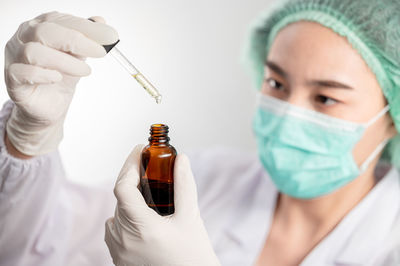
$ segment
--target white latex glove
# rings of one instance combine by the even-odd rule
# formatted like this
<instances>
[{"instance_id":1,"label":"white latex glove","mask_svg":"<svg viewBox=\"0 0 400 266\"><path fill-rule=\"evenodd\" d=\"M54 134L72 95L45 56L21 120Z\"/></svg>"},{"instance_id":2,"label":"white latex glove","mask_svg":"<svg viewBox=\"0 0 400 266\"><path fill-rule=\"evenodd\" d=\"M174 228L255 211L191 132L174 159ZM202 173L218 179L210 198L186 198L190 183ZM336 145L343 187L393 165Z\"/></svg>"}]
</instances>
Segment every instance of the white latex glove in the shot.
<instances>
[{"instance_id":1,"label":"white latex glove","mask_svg":"<svg viewBox=\"0 0 400 266\"><path fill-rule=\"evenodd\" d=\"M114 217L107 220L106 227L105 240L115 265L121 266L216 266L220 264L213 250L199 212L196 188L189 161L186 155L178 155L175 160L174 173L174 198L175 210L174 214L167 216L160 216L152 209L147 206L142 195L137 187L139 183L139 176L140 154L144 145L137 145L129 156L122 169L116 183L114 191L117 200L117 204Z\"/></svg>"},{"instance_id":2,"label":"white latex glove","mask_svg":"<svg viewBox=\"0 0 400 266\"><path fill-rule=\"evenodd\" d=\"M95 23L86 19L56 12L51 12L39 16L34 19L21 24L14 36L8 42L5 49L5 79L9 96L14 101L15 105L6 126L7 135L12 144L21 152L28 155L38 155L50 152L56 149L63 136L63 122L74 93L79 78L90 74L90 67L84 62L86 57L102 57L107 54L102 45L113 44L118 40L118 34L114 29L103 23ZM95 21L104 22L101 17L94 17Z\"/></svg>"}]
</instances>

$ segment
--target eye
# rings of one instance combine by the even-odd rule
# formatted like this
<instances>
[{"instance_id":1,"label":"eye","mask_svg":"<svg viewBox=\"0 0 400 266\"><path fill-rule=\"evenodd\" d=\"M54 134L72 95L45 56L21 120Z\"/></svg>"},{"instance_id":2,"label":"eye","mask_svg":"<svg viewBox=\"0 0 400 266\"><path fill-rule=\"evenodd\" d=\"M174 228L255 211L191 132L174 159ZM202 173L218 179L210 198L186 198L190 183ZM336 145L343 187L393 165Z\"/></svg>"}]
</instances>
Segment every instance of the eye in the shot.
<instances>
[{"instance_id":1,"label":"eye","mask_svg":"<svg viewBox=\"0 0 400 266\"><path fill-rule=\"evenodd\" d=\"M269 79L266 79L267 84L272 88L279 90L283 90L284 89L283 85L279 82L272 78L267 78Z\"/></svg>"},{"instance_id":2,"label":"eye","mask_svg":"<svg viewBox=\"0 0 400 266\"><path fill-rule=\"evenodd\" d=\"M326 97L328 96L318 95L316 98L316 100L324 105L329 106L333 105L337 103L338 103L338 101L332 98Z\"/></svg>"}]
</instances>

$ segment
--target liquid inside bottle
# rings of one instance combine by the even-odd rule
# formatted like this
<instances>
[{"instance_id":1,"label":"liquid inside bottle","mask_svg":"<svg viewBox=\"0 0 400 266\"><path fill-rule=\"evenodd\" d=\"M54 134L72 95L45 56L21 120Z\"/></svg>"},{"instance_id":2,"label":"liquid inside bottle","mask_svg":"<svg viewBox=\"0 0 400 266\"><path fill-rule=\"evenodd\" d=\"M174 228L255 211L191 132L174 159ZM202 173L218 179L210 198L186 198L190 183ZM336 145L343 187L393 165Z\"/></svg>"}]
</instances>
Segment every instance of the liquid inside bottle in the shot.
<instances>
[{"instance_id":1,"label":"liquid inside bottle","mask_svg":"<svg viewBox=\"0 0 400 266\"><path fill-rule=\"evenodd\" d=\"M153 124L150 129L149 145L144 148L141 155L140 178L140 189L148 206L161 215L168 215L174 213L174 203L173 178L174 164L177 153L174 147L169 144L169 139L168 135L169 129L167 125L161 124Z\"/></svg>"}]
</instances>

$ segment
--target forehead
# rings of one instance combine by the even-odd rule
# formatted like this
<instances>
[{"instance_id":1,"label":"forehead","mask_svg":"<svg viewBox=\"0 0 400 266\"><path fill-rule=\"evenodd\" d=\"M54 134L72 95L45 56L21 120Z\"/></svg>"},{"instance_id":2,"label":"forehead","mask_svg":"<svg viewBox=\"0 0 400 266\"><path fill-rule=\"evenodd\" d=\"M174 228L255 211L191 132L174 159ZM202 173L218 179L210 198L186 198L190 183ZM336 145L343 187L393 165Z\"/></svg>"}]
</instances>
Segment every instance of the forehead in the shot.
<instances>
[{"instance_id":1,"label":"forehead","mask_svg":"<svg viewBox=\"0 0 400 266\"><path fill-rule=\"evenodd\" d=\"M301 69L305 71L311 71L320 75L326 75L327 70L331 73L351 73L352 76L360 74L372 73L365 62L359 54L349 43L345 37L339 35L332 30L316 22L300 21L288 25L279 32L273 42L268 55L268 59L279 64L288 71L294 71L298 72Z\"/></svg>"}]
</instances>

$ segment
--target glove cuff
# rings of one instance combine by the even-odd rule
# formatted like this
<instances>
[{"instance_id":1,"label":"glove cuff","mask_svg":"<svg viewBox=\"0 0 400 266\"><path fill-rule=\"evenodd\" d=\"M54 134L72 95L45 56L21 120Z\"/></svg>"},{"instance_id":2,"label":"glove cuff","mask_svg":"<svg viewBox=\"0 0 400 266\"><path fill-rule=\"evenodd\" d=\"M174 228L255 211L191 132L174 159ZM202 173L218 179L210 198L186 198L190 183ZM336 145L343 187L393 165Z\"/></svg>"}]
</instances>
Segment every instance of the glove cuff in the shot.
<instances>
[{"instance_id":1,"label":"glove cuff","mask_svg":"<svg viewBox=\"0 0 400 266\"><path fill-rule=\"evenodd\" d=\"M7 137L17 150L22 153L27 155L34 156L42 155L56 150L63 137L63 124L65 119L65 115L55 122L50 125L42 126L32 125L26 120L22 118L23 116L17 106L14 106L9 119L8 120L6 126Z\"/></svg>"}]
</instances>

